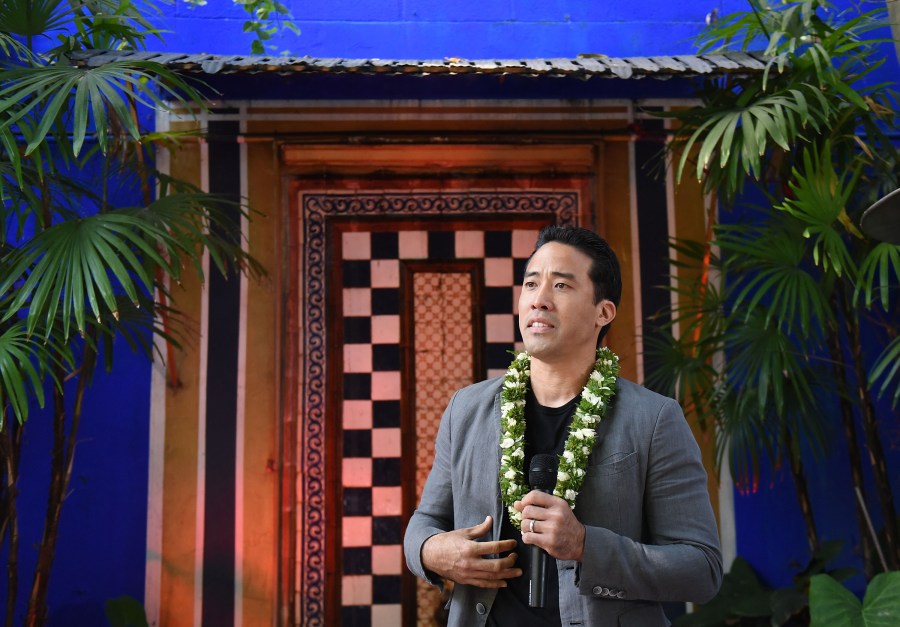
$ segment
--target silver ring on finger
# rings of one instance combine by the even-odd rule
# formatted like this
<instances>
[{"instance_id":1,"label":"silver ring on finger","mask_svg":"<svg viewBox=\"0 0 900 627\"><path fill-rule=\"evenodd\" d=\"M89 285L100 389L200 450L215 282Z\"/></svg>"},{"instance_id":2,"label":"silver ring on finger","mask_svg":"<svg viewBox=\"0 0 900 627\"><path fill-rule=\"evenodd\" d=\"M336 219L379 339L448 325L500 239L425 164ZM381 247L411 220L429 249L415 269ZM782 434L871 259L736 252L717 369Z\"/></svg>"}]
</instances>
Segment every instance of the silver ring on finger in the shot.
<instances>
[{"instance_id":1,"label":"silver ring on finger","mask_svg":"<svg viewBox=\"0 0 900 627\"><path fill-rule=\"evenodd\" d=\"M535 533L535 526L536 522L534 519L530 519L530 525L529 530L531 533Z\"/></svg>"}]
</instances>

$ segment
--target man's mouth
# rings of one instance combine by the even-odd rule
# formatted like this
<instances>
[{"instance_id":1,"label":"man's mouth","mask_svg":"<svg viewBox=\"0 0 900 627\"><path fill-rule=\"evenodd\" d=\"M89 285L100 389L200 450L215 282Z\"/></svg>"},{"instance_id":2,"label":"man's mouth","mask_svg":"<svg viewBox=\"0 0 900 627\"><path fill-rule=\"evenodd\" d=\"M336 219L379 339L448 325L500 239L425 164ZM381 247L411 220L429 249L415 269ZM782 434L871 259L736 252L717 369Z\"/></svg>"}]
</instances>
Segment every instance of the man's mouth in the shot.
<instances>
[{"instance_id":1,"label":"man's mouth","mask_svg":"<svg viewBox=\"0 0 900 627\"><path fill-rule=\"evenodd\" d=\"M543 321L535 320L528 323L528 328L553 328L553 325Z\"/></svg>"}]
</instances>

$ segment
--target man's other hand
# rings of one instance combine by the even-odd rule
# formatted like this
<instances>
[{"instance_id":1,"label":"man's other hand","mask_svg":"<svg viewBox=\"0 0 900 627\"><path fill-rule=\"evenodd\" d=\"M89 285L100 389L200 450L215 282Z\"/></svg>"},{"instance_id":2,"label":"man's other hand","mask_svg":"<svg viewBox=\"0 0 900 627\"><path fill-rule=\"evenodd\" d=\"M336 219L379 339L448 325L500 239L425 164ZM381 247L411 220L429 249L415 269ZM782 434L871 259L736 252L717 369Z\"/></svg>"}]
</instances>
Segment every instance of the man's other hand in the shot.
<instances>
[{"instance_id":1,"label":"man's other hand","mask_svg":"<svg viewBox=\"0 0 900 627\"><path fill-rule=\"evenodd\" d=\"M522 570L514 567L517 556L514 552L502 558L488 557L515 549L516 540L508 540L477 542L476 539L490 532L492 528L492 518L488 515L484 522L475 526L437 534L426 540L422 547L421 554L423 566L434 573L457 583L486 588L496 588L507 587L506 579L521 576Z\"/></svg>"}]
</instances>

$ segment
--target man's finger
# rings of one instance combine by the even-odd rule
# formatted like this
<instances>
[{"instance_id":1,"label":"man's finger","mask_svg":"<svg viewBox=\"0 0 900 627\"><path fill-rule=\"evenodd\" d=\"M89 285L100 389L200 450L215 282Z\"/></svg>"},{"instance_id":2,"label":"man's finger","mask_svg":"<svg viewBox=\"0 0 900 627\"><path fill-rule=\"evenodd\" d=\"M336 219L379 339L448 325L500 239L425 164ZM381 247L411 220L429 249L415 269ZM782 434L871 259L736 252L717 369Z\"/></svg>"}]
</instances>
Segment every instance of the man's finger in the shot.
<instances>
[{"instance_id":1,"label":"man's finger","mask_svg":"<svg viewBox=\"0 0 900 627\"><path fill-rule=\"evenodd\" d=\"M502 540L486 542L480 542L473 548L474 554L481 556L494 555L503 553L515 549L516 545L516 540L511 539L507 540Z\"/></svg>"},{"instance_id":2,"label":"man's finger","mask_svg":"<svg viewBox=\"0 0 900 627\"><path fill-rule=\"evenodd\" d=\"M479 570L501 574L516 570L514 566L517 558L517 554L511 553L504 558L488 559L482 559L475 562Z\"/></svg>"},{"instance_id":3,"label":"man's finger","mask_svg":"<svg viewBox=\"0 0 900 627\"><path fill-rule=\"evenodd\" d=\"M561 503L566 503L560 497L537 490L533 490L524 496L521 501L518 501L516 506L521 512L526 506L531 505L548 508ZM521 507L517 506L521 503Z\"/></svg>"}]
</instances>

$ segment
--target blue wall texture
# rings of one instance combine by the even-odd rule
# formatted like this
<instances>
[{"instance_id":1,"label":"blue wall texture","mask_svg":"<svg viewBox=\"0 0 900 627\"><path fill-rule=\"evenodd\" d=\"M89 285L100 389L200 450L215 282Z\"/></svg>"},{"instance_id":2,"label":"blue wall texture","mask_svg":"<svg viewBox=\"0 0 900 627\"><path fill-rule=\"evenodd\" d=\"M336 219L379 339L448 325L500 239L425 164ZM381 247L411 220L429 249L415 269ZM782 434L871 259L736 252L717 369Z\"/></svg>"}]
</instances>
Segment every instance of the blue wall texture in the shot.
<instances>
[{"instance_id":1,"label":"blue wall texture","mask_svg":"<svg viewBox=\"0 0 900 627\"><path fill-rule=\"evenodd\" d=\"M629 56L692 53L694 39L713 10L722 14L747 8L741 0L612 2L605 0L333 0L326 2L288 1L301 35L283 31L271 42L271 52L320 57L401 59L574 57L583 53ZM51 625L71 627L104 625L103 601L125 594L142 598L145 554L150 363L122 346L116 346L117 372L113 375L98 374L88 396L71 491L64 508L56 565L51 582ZM809 558L791 479L782 469L769 472L755 493L735 495L739 554L749 559L769 585L786 585ZM246 16L229 0L209 0L209 6L193 8L179 0L162 8L156 21L165 32L163 41L149 41L148 49L195 53L248 54L252 37L241 31ZM23 589L30 585L29 575L43 522L50 434L47 417L36 414L29 423L22 464L21 510ZM844 497L850 491L843 444L828 452L827 464L838 472L809 476L813 502L824 536L855 538L852 504ZM895 477L900 470L897 447L900 437L897 425L885 425L883 440L894 448L890 469ZM346 86L337 80L334 90L313 97L346 97ZM882 74L893 80L899 76L894 56ZM278 96L278 83L267 89L267 96ZM848 545L843 559L853 564ZM409 93L423 89L418 81Z\"/></svg>"},{"instance_id":2,"label":"blue wall texture","mask_svg":"<svg viewBox=\"0 0 900 627\"><path fill-rule=\"evenodd\" d=\"M272 41L271 53L328 58L435 59L455 57L474 58L573 57L586 52L611 56L639 56L691 53L693 40L705 24L707 14L716 9L720 14L745 8L743 0L715 0L619 2L602 0L336 0L325 2L286 1L302 34L298 37L286 30ZM248 35L240 32L246 16L228 0L210 0L208 6L195 8L180 2L166 10L164 25L173 31L165 36L167 50L219 54L240 54L249 51Z\"/></svg>"}]
</instances>

